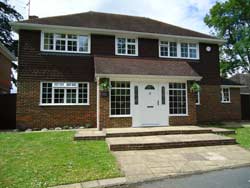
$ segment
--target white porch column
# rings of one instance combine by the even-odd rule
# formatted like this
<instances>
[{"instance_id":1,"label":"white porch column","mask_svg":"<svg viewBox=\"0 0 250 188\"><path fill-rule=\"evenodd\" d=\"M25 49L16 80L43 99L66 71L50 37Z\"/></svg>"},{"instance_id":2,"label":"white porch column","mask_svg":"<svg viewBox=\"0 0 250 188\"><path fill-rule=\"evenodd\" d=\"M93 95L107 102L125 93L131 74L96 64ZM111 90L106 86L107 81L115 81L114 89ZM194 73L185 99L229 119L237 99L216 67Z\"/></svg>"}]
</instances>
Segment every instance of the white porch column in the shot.
<instances>
[{"instance_id":1,"label":"white porch column","mask_svg":"<svg viewBox=\"0 0 250 188\"><path fill-rule=\"evenodd\" d=\"M97 84L97 92L96 90L97 94L96 92L97 98L97 104L96 108L97 118L96 123L97 121L97 129L100 130L101 130L100 123L100 100L99 85L99 77L96 78Z\"/></svg>"}]
</instances>

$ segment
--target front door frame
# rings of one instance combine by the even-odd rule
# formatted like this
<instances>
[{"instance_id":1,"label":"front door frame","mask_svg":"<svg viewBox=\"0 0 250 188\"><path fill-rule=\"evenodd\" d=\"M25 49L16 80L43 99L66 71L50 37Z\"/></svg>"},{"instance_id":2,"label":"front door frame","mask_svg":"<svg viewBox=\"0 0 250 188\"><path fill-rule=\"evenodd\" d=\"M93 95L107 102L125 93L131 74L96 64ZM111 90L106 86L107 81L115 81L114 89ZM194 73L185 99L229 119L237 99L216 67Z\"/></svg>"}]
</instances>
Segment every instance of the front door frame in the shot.
<instances>
[{"instance_id":1,"label":"front door frame","mask_svg":"<svg viewBox=\"0 0 250 188\"><path fill-rule=\"evenodd\" d=\"M151 81L143 81L131 82L131 105L132 123L132 127L153 126L168 126L169 124L169 107L168 86L168 82L158 82L153 80ZM151 115L156 117L149 117L153 119L153 121L147 122L149 123L143 121L142 116L145 115L145 104L145 103L140 101L143 100L143 99L145 86L149 85L153 85L156 89L157 94L155 101L153 102L156 112ZM165 88L165 104L162 104L161 87L164 86ZM138 104L135 104L135 86L137 86L139 91L138 98Z\"/></svg>"}]
</instances>

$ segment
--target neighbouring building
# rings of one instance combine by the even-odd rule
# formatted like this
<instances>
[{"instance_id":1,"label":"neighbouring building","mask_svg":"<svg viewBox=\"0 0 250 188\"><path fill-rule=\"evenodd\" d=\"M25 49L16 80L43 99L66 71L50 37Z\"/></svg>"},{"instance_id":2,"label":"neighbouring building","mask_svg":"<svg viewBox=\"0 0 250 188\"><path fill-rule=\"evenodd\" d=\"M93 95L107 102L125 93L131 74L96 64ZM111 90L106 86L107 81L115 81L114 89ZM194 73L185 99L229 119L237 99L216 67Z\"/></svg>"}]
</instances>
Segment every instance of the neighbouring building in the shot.
<instances>
[{"instance_id":1,"label":"neighbouring building","mask_svg":"<svg viewBox=\"0 0 250 188\"><path fill-rule=\"evenodd\" d=\"M250 73L246 74L239 74L235 75L229 79L231 79L231 80L246 86L240 89L241 101L242 121L243 120L250 120Z\"/></svg>"},{"instance_id":2,"label":"neighbouring building","mask_svg":"<svg viewBox=\"0 0 250 188\"><path fill-rule=\"evenodd\" d=\"M15 61L15 57L0 41L0 94L5 94L10 93L11 85L11 73L12 61Z\"/></svg>"},{"instance_id":3,"label":"neighbouring building","mask_svg":"<svg viewBox=\"0 0 250 188\"><path fill-rule=\"evenodd\" d=\"M232 84L220 78L219 67L219 46L225 42L218 38L148 18L95 12L86 12L84 13L44 18L38 18L12 23L13 29L19 33L19 66L17 104L17 126L34 128L83 125L87 123L99 128L122 127L155 126L182 125L193 125L201 122L241 120L240 89L241 85L236 83ZM201 85L201 91L193 93L189 89L195 81ZM107 91L102 91L104 84Z\"/></svg>"}]
</instances>

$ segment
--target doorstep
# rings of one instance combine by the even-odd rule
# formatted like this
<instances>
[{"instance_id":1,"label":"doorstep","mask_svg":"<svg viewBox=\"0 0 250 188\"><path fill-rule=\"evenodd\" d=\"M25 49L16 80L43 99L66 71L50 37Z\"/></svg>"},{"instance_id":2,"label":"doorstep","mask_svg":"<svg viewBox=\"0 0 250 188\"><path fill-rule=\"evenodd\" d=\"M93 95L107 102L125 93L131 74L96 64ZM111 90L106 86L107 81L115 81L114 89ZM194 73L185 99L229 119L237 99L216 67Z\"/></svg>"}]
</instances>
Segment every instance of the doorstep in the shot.
<instances>
[{"instance_id":1,"label":"doorstep","mask_svg":"<svg viewBox=\"0 0 250 188\"><path fill-rule=\"evenodd\" d=\"M187 134L196 134L211 133L228 134L232 134L236 133L232 130L225 129L219 128L208 127L190 126L167 126L165 127L147 127L131 128L133 127L127 128L109 128L105 129L102 131L100 131L94 128L77 130L77 131L74 137L74 140L105 140L105 138L116 137L125 137L142 136L163 135Z\"/></svg>"}]
</instances>

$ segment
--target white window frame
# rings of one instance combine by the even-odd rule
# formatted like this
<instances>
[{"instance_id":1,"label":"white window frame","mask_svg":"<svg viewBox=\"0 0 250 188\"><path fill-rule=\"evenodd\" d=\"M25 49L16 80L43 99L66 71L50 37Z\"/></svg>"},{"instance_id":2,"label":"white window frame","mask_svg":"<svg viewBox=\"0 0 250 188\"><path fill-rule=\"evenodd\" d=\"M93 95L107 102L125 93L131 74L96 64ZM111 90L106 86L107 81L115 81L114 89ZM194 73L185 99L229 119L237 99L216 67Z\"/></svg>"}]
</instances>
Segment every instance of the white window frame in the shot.
<instances>
[{"instance_id":1,"label":"white window frame","mask_svg":"<svg viewBox=\"0 0 250 188\"><path fill-rule=\"evenodd\" d=\"M127 117L132 117L132 104L131 106L132 102L131 104L132 100L131 86L132 88L131 83L130 81L112 80L110 80L109 84L111 87L111 83L112 81L115 82L130 82L130 89L129 87L130 91L130 114L122 115L112 115L111 112L111 89L112 89L110 86L109 90L109 94L110 92L109 97L109 117L112 118ZM128 89L127 87L126 89Z\"/></svg>"},{"instance_id":2,"label":"white window frame","mask_svg":"<svg viewBox=\"0 0 250 188\"><path fill-rule=\"evenodd\" d=\"M158 54L160 58L172 58L177 59L175 58L182 59L187 59L198 60L200 59L199 48L199 43L195 42L179 41L174 41L170 39L159 39L158 42L158 48L159 54ZM196 44L197 53L197 57L196 58L192 58L190 57L189 48L189 44ZM177 56L170 56L170 42L176 42L177 44ZM187 43L188 45L188 57L181 57L181 43ZM168 42L168 56L165 56L161 55L161 42Z\"/></svg>"},{"instance_id":3,"label":"white window frame","mask_svg":"<svg viewBox=\"0 0 250 188\"><path fill-rule=\"evenodd\" d=\"M230 87L221 87L221 103L231 103L231 92ZM229 101L225 101L224 89L228 89L228 93Z\"/></svg>"},{"instance_id":4,"label":"white window frame","mask_svg":"<svg viewBox=\"0 0 250 188\"><path fill-rule=\"evenodd\" d=\"M89 82L59 82L47 81L43 81L41 82L40 83L40 101L39 106L80 106L86 106L90 105L90 86ZM42 103L42 87L43 83L52 83L52 99L51 97L52 103ZM71 86L66 86L67 83L87 84L87 103L79 103L79 97L78 95L79 89L78 85L77 87ZM66 89L72 89L76 88L76 103L66 103ZM64 89L64 103L54 103L54 89ZM64 85L62 86L55 86L54 87L55 83L64 83Z\"/></svg>"},{"instance_id":5,"label":"white window frame","mask_svg":"<svg viewBox=\"0 0 250 188\"><path fill-rule=\"evenodd\" d=\"M168 84L173 83L182 83L183 84L184 83L185 84L186 98L186 113L184 114L171 114L170 111L170 98L168 98L169 112L169 116L188 116L188 93L187 86L187 82L171 82ZM168 97L170 97L169 93L170 87L168 87ZM180 89L178 90L182 90L184 89Z\"/></svg>"},{"instance_id":6,"label":"white window frame","mask_svg":"<svg viewBox=\"0 0 250 188\"><path fill-rule=\"evenodd\" d=\"M45 31L47 32L43 31L41 32L40 49L40 50L46 52L51 52L68 53L77 53L90 54L91 52L91 36L88 34L83 34L85 33L80 34L68 33L55 32ZM65 51L60 50L56 50L56 43L55 34L65 34L66 36ZM68 40L67 36L69 35L77 35L77 51L68 51ZM53 50L45 49L44 48L44 35L45 33L49 33L53 34ZM79 51L79 36L84 36L88 37L88 50L86 51Z\"/></svg>"},{"instance_id":7,"label":"white window frame","mask_svg":"<svg viewBox=\"0 0 250 188\"><path fill-rule=\"evenodd\" d=\"M138 56L138 38L136 37L120 36L116 36L115 41L115 55L124 56ZM128 48L127 50L128 42L127 43L128 39L135 39L135 54L128 54ZM118 52L118 39L121 38L125 39L125 54L119 53Z\"/></svg>"},{"instance_id":8,"label":"white window frame","mask_svg":"<svg viewBox=\"0 0 250 188\"><path fill-rule=\"evenodd\" d=\"M200 101L200 91L197 91L197 95L198 99L197 97L198 100L199 101L194 104L199 105L201 104ZM196 100L196 99L195 98L195 100Z\"/></svg>"}]
</instances>

